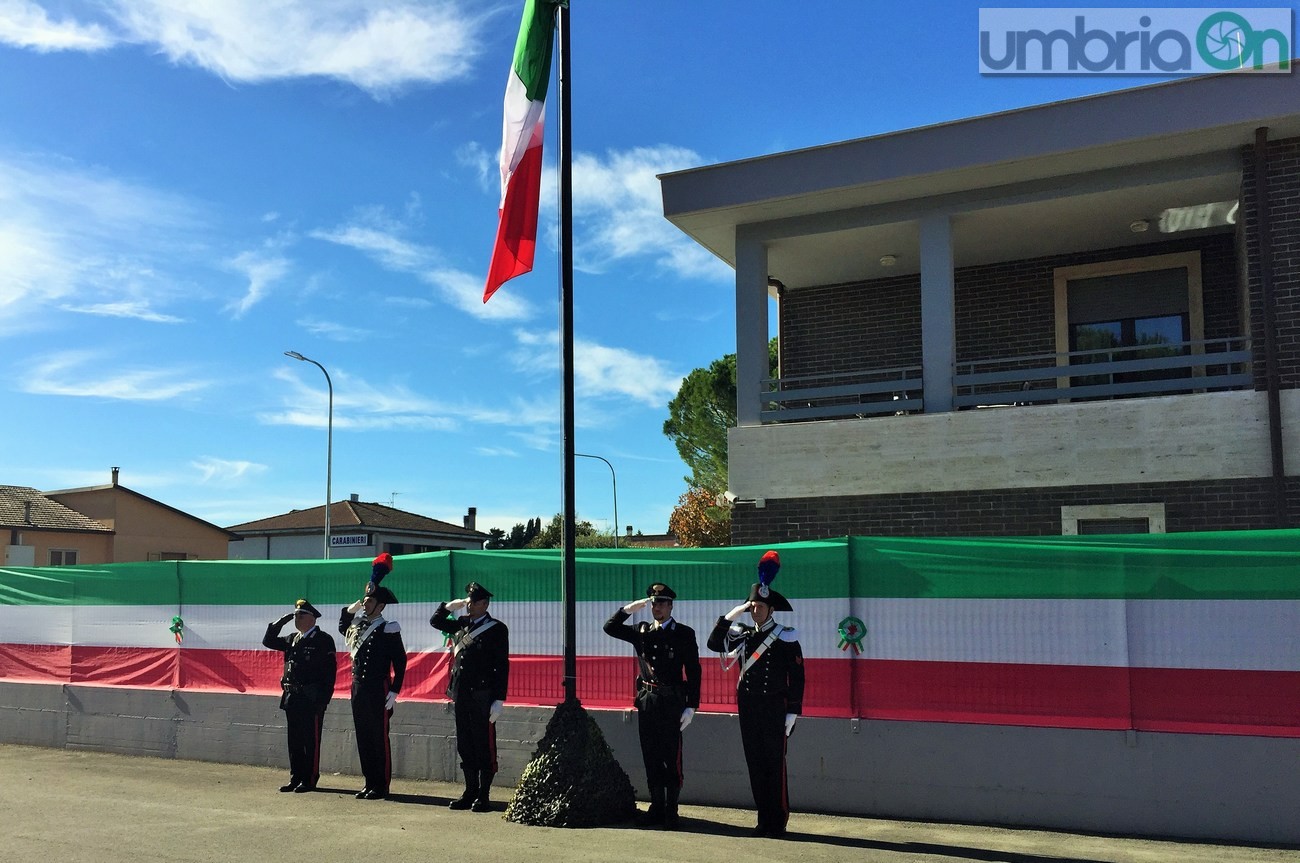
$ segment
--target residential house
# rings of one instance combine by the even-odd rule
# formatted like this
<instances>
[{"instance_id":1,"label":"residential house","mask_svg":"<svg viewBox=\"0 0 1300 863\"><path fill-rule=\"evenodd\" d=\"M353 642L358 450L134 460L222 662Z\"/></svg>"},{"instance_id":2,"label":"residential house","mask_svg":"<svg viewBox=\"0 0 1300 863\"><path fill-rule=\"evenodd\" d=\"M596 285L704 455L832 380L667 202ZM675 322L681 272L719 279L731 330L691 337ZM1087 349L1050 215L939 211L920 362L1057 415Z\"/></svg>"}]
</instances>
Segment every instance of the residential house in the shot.
<instances>
[{"instance_id":1,"label":"residential house","mask_svg":"<svg viewBox=\"0 0 1300 863\"><path fill-rule=\"evenodd\" d=\"M370 557L386 551L392 554L406 554L453 549L482 549L489 535L476 530L476 508L470 506L461 526L372 502L363 502L353 493L348 500L331 503L329 513L330 557ZM319 559L324 556L325 506L318 506L235 525L228 528L237 538L229 543L229 558L233 560Z\"/></svg>"},{"instance_id":2,"label":"residential house","mask_svg":"<svg viewBox=\"0 0 1300 863\"><path fill-rule=\"evenodd\" d=\"M113 528L47 497L35 488L1 485L0 490L0 530L5 533L4 567L15 567L95 565L113 562L114 536Z\"/></svg>"},{"instance_id":3,"label":"residential house","mask_svg":"<svg viewBox=\"0 0 1300 863\"><path fill-rule=\"evenodd\" d=\"M106 526L112 533L111 558L107 562L174 560L225 560L232 535L220 527L120 484L120 468L112 467L110 484L44 492L46 497Z\"/></svg>"},{"instance_id":4,"label":"residential house","mask_svg":"<svg viewBox=\"0 0 1300 863\"><path fill-rule=\"evenodd\" d=\"M1226 72L668 174L661 177L665 217L735 268L738 416L728 444L733 543L757 543L845 535L1038 535L1098 532L1254 529L1297 524L1300 508L1295 456L1300 432L1300 75ZM781 341L779 374L768 380L768 339L774 330Z\"/></svg>"}]
</instances>

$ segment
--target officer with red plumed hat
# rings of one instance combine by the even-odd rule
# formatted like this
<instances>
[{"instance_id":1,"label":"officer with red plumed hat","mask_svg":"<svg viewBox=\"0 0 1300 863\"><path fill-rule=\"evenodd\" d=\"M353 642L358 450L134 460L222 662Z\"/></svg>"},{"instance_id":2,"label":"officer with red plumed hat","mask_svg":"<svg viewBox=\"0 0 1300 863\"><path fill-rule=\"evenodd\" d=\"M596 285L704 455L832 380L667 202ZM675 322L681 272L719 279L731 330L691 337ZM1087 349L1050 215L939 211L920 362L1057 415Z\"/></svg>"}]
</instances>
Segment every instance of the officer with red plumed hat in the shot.
<instances>
[{"instance_id":1,"label":"officer with red plumed hat","mask_svg":"<svg viewBox=\"0 0 1300 863\"><path fill-rule=\"evenodd\" d=\"M770 587L781 565L777 551L767 551L758 563L759 581L753 584L748 599L718 619L707 641L708 649L740 659L740 674L737 685L737 704L742 741L757 813L756 836L779 837L785 834L789 813L786 773L786 742L802 709L805 679L802 652L795 628L776 623L772 613L793 611L788 599ZM739 622L739 618L748 611L753 625Z\"/></svg>"},{"instance_id":2,"label":"officer with red plumed hat","mask_svg":"<svg viewBox=\"0 0 1300 863\"><path fill-rule=\"evenodd\" d=\"M393 567L392 555L386 552L373 559L371 578L366 586L363 598L342 609L339 626L351 658L351 702L358 753L366 785L355 797L365 800L385 799L388 795L391 778L391 757L388 737L390 718L404 679L407 660L399 623L383 618L385 606L397 604L397 598L390 589L380 583Z\"/></svg>"}]
</instances>

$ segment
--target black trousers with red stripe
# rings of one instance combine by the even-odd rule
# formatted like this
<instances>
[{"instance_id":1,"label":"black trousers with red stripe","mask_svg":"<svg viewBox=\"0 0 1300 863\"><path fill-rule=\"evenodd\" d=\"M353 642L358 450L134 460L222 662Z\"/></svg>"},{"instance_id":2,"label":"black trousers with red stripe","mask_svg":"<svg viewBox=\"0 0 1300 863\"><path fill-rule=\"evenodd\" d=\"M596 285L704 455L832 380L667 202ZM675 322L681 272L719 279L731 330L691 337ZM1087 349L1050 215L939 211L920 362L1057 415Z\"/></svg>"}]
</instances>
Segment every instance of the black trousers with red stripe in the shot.
<instances>
[{"instance_id":1,"label":"black trousers with red stripe","mask_svg":"<svg viewBox=\"0 0 1300 863\"><path fill-rule=\"evenodd\" d=\"M738 712L743 747L749 773L751 788L757 811L757 825L761 830L784 831L788 822L789 808L786 769L785 702L783 698L769 698L741 693L738 697Z\"/></svg>"},{"instance_id":2,"label":"black trousers with red stripe","mask_svg":"<svg viewBox=\"0 0 1300 863\"><path fill-rule=\"evenodd\" d=\"M680 789L683 781L682 764L682 735L680 730L681 716L686 703L685 696L670 687L642 688L636 699L639 737L648 788Z\"/></svg>"},{"instance_id":3,"label":"black trousers with red stripe","mask_svg":"<svg viewBox=\"0 0 1300 863\"><path fill-rule=\"evenodd\" d=\"M392 713L385 709L387 692L385 688L363 689L353 686L351 703L358 754L366 788L383 793L388 793L391 777L391 756L389 742L389 719Z\"/></svg>"},{"instance_id":4,"label":"black trousers with red stripe","mask_svg":"<svg viewBox=\"0 0 1300 863\"><path fill-rule=\"evenodd\" d=\"M296 706L292 703L285 708L287 731L287 741L292 782L315 788L319 780L319 758L321 735L325 708Z\"/></svg>"},{"instance_id":5,"label":"black trousers with red stripe","mask_svg":"<svg viewBox=\"0 0 1300 863\"><path fill-rule=\"evenodd\" d=\"M495 726L489 720L490 708L494 700L491 690L480 689L458 694L454 704L454 712L458 752L464 772L477 771L495 775L498 769L497 760Z\"/></svg>"}]
</instances>

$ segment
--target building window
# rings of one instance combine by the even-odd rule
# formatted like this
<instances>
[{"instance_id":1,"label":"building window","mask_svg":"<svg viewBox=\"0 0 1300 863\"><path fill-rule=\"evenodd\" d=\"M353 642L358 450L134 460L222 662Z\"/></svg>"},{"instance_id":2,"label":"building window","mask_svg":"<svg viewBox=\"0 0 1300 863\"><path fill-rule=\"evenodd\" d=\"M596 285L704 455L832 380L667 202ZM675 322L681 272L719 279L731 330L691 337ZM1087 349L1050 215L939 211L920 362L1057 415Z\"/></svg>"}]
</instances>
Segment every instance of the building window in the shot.
<instances>
[{"instance_id":1,"label":"building window","mask_svg":"<svg viewBox=\"0 0 1300 863\"><path fill-rule=\"evenodd\" d=\"M49 566L75 566L77 562L78 551L74 549L50 549L49 554Z\"/></svg>"},{"instance_id":2,"label":"building window","mask_svg":"<svg viewBox=\"0 0 1300 863\"><path fill-rule=\"evenodd\" d=\"M1092 352L1070 358L1072 365L1149 359L1203 352L1204 323L1199 252L1189 252L1058 268L1054 271L1057 351L1061 353ZM1190 376L1190 367L1062 378L1057 382L1060 387L1105 385Z\"/></svg>"},{"instance_id":3,"label":"building window","mask_svg":"<svg viewBox=\"0 0 1300 863\"><path fill-rule=\"evenodd\" d=\"M1165 533L1165 505L1161 503L1142 503L1138 504L1108 504L1085 506L1061 506L1062 535L1072 535L1142 533Z\"/></svg>"}]
</instances>

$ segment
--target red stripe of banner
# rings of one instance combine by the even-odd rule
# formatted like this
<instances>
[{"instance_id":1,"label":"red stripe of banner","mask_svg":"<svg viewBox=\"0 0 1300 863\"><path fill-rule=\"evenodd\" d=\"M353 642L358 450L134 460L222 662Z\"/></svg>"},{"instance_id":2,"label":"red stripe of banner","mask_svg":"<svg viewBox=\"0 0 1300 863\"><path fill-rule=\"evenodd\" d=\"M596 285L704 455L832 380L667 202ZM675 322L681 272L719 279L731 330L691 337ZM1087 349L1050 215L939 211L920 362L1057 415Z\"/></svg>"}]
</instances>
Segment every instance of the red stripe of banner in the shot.
<instances>
[{"instance_id":1,"label":"red stripe of banner","mask_svg":"<svg viewBox=\"0 0 1300 863\"><path fill-rule=\"evenodd\" d=\"M1300 737L1300 672L1193 669L1129 669L1114 667L830 659L811 659L806 661L807 689L803 712L810 716L1053 727ZM76 683L270 694L278 693L283 658L270 650L141 649L0 644L0 680ZM587 707L615 709L631 707L636 663L629 657L578 657L578 696ZM554 705L563 700L563 659L555 656L513 656L508 701L516 705ZM449 658L442 652L410 654L402 700L444 700ZM724 672L717 661L703 659L702 710L734 713L736 669ZM349 687L349 664L341 654L335 694L345 698Z\"/></svg>"}]
</instances>

